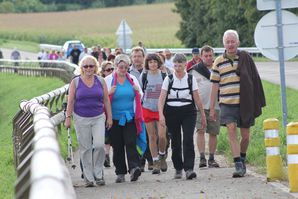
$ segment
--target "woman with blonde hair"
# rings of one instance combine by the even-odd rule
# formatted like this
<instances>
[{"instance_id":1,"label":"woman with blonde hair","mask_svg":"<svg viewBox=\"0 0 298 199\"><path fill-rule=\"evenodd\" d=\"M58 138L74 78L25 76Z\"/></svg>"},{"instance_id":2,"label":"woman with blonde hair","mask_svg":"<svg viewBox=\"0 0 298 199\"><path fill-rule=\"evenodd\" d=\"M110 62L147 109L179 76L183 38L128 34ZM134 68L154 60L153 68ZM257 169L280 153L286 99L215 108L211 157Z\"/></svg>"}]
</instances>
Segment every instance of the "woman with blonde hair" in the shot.
<instances>
[{"instance_id":1,"label":"woman with blonde hair","mask_svg":"<svg viewBox=\"0 0 298 199\"><path fill-rule=\"evenodd\" d=\"M109 100L107 86L105 82L102 78L96 75L99 68L99 63L93 56L87 55L79 62L80 72L80 76L75 77L71 82L69 88L69 92L65 124L66 128L70 128L71 124L71 117L73 117L74 125L76 132L79 145L80 157L82 162L84 179L86 183L86 187L93 187L95 182L99 186L106 184L103 177L103 166L105 158L104 142L105 138L105 127L111 128L112 124L112 117L110 101ZM107 111L105 115L104 109Z\"/></svg>"}]
</instances>

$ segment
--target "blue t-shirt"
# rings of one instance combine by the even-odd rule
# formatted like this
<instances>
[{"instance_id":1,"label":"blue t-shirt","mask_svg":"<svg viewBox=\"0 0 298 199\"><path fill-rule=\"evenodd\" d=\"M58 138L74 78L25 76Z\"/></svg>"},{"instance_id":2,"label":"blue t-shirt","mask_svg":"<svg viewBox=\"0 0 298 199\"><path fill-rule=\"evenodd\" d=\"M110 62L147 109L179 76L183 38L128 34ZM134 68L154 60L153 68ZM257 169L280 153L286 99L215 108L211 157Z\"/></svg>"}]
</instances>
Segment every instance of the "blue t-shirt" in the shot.
<instances>
[{"instance_id":1,"label":"blue t-shirt","mask_svg":"<svg viewBox=\"0 0 298 199\"><path fill-rule=\"evenodd\" d=\"M135 95L134 90L127 78L122 85L117 82L116 87L115 93L114 93L112 101L112 118L115 120L119 120L119 125L125 125L126 121L130 121L133 120L134 114L134 101Z\"/></svg>"}]
</instances>

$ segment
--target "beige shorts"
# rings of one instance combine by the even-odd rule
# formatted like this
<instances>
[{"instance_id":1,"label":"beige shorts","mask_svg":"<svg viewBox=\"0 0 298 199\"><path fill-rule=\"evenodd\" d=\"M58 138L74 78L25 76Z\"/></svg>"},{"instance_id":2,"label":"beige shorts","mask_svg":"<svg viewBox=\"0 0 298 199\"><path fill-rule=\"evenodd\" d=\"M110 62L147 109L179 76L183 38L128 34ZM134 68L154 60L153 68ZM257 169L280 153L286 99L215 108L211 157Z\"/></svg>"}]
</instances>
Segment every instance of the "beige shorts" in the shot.
<instances>
[{"instance_id":1,"label":"beige shorts","mask_svg":"<svg viewBox=\"0 0 298 199\"><path fill-rule=\"evenodd\" d=\"M206 116L206 120L207 124L205 129L204 129L206 133L212 134L214 135L218 135L220 131L220 110L215 110L216 112L216 121L211 120L209 114L210 111L205 109L204 111ZM201 129L201 116L200 112L198 112L196 126L197 130L200 129Z\"/></svg>"}]
</instances>

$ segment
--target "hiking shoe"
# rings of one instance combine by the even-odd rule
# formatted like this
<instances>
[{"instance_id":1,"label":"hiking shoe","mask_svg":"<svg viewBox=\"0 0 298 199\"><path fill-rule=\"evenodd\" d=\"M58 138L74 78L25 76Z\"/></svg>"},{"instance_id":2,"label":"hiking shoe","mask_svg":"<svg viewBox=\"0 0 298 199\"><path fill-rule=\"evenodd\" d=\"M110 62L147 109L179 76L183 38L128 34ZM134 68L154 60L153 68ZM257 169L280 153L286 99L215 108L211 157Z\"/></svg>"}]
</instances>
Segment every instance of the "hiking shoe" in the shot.
<instances>
[{"instance_id":1,"label":"hiking shoe","mask_svg":"<svg viewBox=\"0 0 298 199\"><path fill-rule=\"evenodd\" d=\"M207 166L207 162L205 158L201 158L203 159L200 159L199 168L206 167Z\"/></svg>"},{"instance_id":2,"label":"hiking shoe","mask_svg":"<svg viewBox=\"0 0 298 199\"><path fill-rule=\"evenodd\" d=\"M153 170L154 168L154 163L152 162L148 162L148 170ZM142 172L144 172L143 170Z\"/></svg>"},{"instance_id":3,"label":"hiking shoe","mask_svg":"<svg viewBox=\"0 0 298 199\"><path fill-rule=\"evenodd\" d=\"M105 159L104 166L107 167L111 167L110 163L110 159L109 154L106 154Z\"/></svg>"},{"instance_id":4,"label":"hiking shoe","mask_svg":"<svg viewBox=\"0 0 298 199\"><path fill-rule=\"evenodd\" d=\"M187 170L185 174L186 174L186 179L189 180L190 180L197 177L196 173L192 170Z\"/></svg>"},{"instance_id":5,"label":"hiking shoe","mask_svg":"<svg viewBox=\"0 0 298 199\"><path fill-rule=\"evenodd\" d=\"M176 170L174 177L174 179L181 179L182 177L182 170Z\"/></svg>"},{"instance_id":6,"label":"hiking shoe","mask_svg":"<svg viewBox=\"0 0 298 199\"><path fill-rule=\"evenodd\" d=\"M242 158L241 156L241 161L243 165L244 174L246 174L246 169L245 158Z\"/></svg>"},{"instance_id":7,"label":"hiking shoe","mask_svg":"<svg viewBox=\"0 0 298 199\"><path fill-rule=\"evenodd\" d=\"M116 179L115 182L117 183L121 183L125 182L125 175L123 174L118 174Z\"/></svg>"},{"instance_id":8,"label":"hiking shoe","mask_svg":"<svg viewBox=\"0 0 298 199\"><path fill-rule=\"evenodd\" d=\"M100 178L102 179L96 179L96 183L98 186L102 186L105 185L105 181L104 178Z\"/></svg>"},{"instance_id":9,"label":"hiking shoe","mask_svg":"<svg viewBox=\"0 0 298 199\"><path fill-rule=\"evenodd\" d=\"M214 159L210 160L209 158L208 163L208 167L211 168L219 168L219 165Z\"/></svg>"},{"instance_id":10,"label":"hiking shoe","mask_svg":"<svg viewBox=\"0 0 298 199\"><path fill-rule=\"evenodd\" d=\"M158 161L154 161L153 163L153 167L152 174L160 174L160 161L156 160Z\"/></svg>"},{"instance_id":11,"label":"hiking shoe","mask_svg":"<svg viewBox=\"0 0 298 199\"><path fill-rule=\"evenodd\" d=\"M133 182L133 181L137 181L139 177L141 174L141 169L139 167L135 167L137 168L133 168L130 172L131 177L130 175L130 181Z\"/></svg>"},{"instance_id":12,"label":"hiking shoe","mask_svg":"<svg viewBox=\"0 0 298 199\"><path fill-rule=\"evenodd\" d=\"M233 178L243 177L245 173L243 166L243 163L241 162L235 162L235 171L233 173Z\"/></svg>"},{"instance_id":13,"label":"hiking shoe","mask_svg":"<svg viewBox=\"0 0 298 199\"><path fill-rule=\"evenodd\" d=\"M159 155L160 164L160 168L162 172L166 172L167 170L167 162L166 161L167 155L166 154L164 155Z\"/></svg>"},{"instance_id":14,"label":"hiking shoe","mask_svg":"<svg viewBox=\"0 0 298 199\"><path fill-rule=\"evenodd\" d=\"M85 187L94 187L95 186L93 182L88 181L85 183Z\"/></svg>"}]
</instances>

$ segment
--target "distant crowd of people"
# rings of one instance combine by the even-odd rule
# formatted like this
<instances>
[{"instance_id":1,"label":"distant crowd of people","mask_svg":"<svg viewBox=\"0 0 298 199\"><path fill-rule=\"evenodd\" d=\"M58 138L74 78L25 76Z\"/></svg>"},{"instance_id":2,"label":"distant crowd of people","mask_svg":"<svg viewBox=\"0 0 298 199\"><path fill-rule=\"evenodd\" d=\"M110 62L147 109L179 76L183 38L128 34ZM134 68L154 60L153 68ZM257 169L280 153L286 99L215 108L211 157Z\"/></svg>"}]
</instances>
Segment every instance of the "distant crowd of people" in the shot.
<instances>
[{"instance_id":1,"label":"distant crowd of people","mask_svg":"<svg viewBox=\"0 0 298 199\"><path fill-rule=\"evenodd\" d=\"M90 53L87 47L80 51L75 45L67 58L63 51L46 52L42 50L38 55L39 60L64 60L69 58L71 62L78 65L80 69L80 75L73 78L69 86L67 106L65 113L65 126L69 129L73 125L75 129L79 146L82 174L86 187L100 186L105 185L104 168L114 166L116 175L115 182L122 183L126 181L125 174L130 173L130 181L137 181L145 169L146 162L150 171L155 175L168 170L167 160L169 146L172 150L171 157L175 171L174 179L181 179L184 175L187 180L196 179L198 170L195 170L195 156L194 133L196 133L196 143L200 156L199 167L220 168L215 156L217 145L217 136L220 132L220 126L226 126L235 168L232 177L243 177L246 172L246 153L249 145L250 133L250 127L255 124L255 118L260 115L265 104L265 96L260 78L254 62L248 53L238 49L240 43L238 33L234 30L227 30L223 35L223 44L226 52L214 59L214 51L211 46L193 47L192 52L192 57L189 61L184 54L178 53L174 54L168 49L154 53L148 53L142 42L131 50L129 55L125 54L121 48L117 48L113 51L109 48L103 48L99 45L93 47ZM147 137L147 149L143 151L136 147L138 138L145 130ZM205 151L205 133L209 134L209 152ZM237 128L240 128L240 143L238 139ZM110 151L112 147L113 153L112 161L110 161Z\"/></svg>"}]
</instances>

